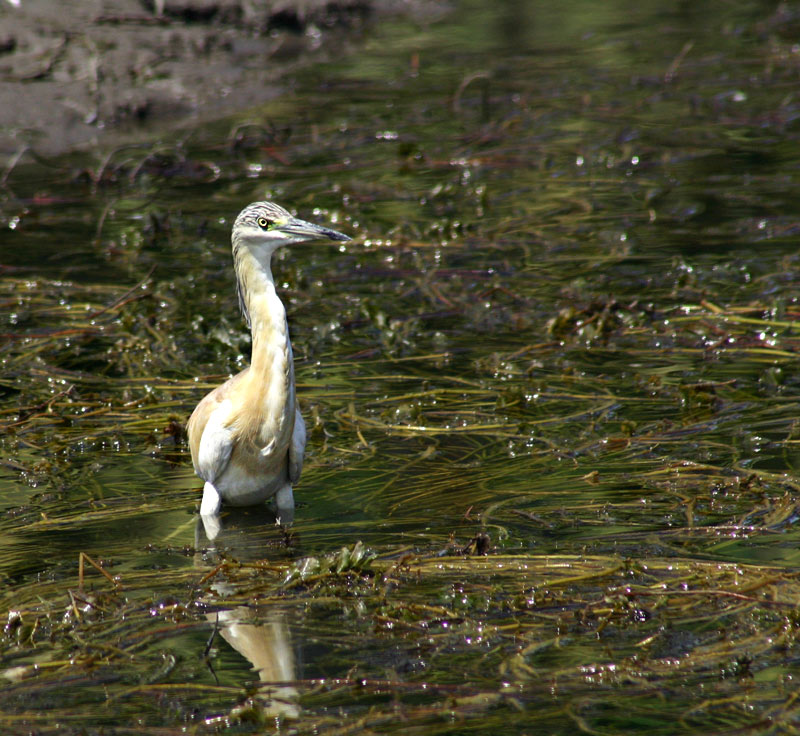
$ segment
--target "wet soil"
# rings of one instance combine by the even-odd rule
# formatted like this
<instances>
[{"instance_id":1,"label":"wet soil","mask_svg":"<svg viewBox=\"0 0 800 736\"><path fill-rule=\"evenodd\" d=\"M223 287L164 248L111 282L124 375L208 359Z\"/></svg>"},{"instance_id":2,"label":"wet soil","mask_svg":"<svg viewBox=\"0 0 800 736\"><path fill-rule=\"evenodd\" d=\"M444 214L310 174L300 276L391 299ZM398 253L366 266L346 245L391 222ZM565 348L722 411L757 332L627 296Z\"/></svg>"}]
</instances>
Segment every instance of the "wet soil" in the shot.
<instances>
[{"instance_id":1,"label":"wet soil","mask_svg":"<svg viewBox=\"0 0 800 736\"><path fill-rule=\"evenodd\" d=\"M418 0L402 3L391 0L311 0L255 3L244 0L94 0L64 4L43 0L11 0L0 9L0 157L7 159L29 152L50 156L80 146L108 145L149 135L157 128L193 121L202 122L261 104L291 89L291 73L309 62L319 63L357 48L360 38L381 18L402 14L423 22L440 17L446 9L439 0Z\"/></svg>"}]
</instances>

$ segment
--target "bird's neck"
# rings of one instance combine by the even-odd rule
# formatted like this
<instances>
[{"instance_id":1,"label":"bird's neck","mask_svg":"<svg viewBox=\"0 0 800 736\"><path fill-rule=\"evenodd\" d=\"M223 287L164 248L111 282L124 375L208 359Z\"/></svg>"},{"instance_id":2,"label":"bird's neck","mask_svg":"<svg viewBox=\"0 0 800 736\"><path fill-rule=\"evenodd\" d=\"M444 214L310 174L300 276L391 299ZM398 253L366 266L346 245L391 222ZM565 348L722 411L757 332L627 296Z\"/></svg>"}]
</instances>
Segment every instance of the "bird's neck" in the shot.
<instances>
[{"instance_id":1,"label":"bird's neck","mask_svg":"<svg viewBox=\"0 0 800 736\"><path fill-rule=\"evenodd\" d=\"M269 424L271 419L280 425L284 409L289 404L294 412L293 361L285 309L277 294L269 263L263 264L248 253L241 257L249 260L238 263L237 272L241 281L239 286L250 322L252 341L252 353L249 378L253 383L252 397L257 397L261 414L272 415L263 417Z\"/></svg>"}]
</instances>

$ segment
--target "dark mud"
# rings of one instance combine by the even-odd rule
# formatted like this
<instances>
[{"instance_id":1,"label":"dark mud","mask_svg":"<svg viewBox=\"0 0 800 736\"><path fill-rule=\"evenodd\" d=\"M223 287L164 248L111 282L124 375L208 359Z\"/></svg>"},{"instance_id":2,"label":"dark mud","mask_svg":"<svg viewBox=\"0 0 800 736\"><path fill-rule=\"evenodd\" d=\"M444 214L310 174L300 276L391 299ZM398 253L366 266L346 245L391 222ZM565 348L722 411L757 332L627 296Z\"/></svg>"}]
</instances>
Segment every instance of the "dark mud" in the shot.
<instances>
[{"instance_id":1,"label":"dark mud","mask_svg":"<svg viewBox=\"0 0 800 736\"><path fill-rule=\"evenodd\" d=\"M148 137L166 126L204 122L264 103L291 89L290 74L308 63L318 63L353 51L370 28L383 18L403 14L423 23L441 16L445 6L437 0L400 3L389 0L352 0L250 3L243 0L157 0L152 3L135 0L100 0L56 4L48 0L25 0L16 6L13 2L0 7L0 156L6 160L23 155L54 155L76 147L105 146Z\"/></svg>"}]
</instances>

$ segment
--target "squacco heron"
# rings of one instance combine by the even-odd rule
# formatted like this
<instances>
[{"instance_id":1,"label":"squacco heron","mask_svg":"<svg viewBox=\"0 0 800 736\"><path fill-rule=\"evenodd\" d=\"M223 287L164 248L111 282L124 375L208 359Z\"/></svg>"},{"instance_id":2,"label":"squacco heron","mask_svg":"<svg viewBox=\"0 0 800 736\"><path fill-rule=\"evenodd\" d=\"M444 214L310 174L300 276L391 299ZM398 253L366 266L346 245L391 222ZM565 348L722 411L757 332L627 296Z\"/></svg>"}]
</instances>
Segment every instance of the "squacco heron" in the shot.
<instances>
[{"instance_id":1,"label":"squacco heron","mask_svg":"<svg viewBox=\"0 0 800 736\"><path fill-rule=\"evenodd\" d=\"M271 202L256 202L245 207L236 218L232 231L232 249L240 307L252 334L251 365L205 396L196 407L188 423L189 442L195 472L205 481L200 511L203 521L218 529L218 523L210 521L218 515L222 502L235 506L247 506L273 498L281 525L293 522L294 504L292 487L300 477L306 440L305 424L297 406L292 352L285 309L277 293L271 269L271 256L278 247L312 240L345 241L351 239L342 233L295 218L288 211Z\"/></svg>"}]
</instances>

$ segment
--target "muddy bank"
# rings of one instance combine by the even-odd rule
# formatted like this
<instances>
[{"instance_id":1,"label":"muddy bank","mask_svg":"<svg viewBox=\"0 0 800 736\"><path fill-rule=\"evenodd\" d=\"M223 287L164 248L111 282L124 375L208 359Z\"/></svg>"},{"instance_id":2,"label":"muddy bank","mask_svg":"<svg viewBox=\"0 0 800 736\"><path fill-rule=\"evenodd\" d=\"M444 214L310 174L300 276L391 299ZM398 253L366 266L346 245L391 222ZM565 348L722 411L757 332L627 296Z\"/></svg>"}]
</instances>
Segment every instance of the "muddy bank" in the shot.
<instances>
[{"instance_id":1,"label":"muddy bank","mask_svg":"<svg viewBox=\"0 0 800 736\"><path fill-rule=\"evenodd\" d=\"M399 13L425 23L447 12L441 0L398 2L391 0L302 0L298 2L256 2L245 0L91 0L61 4L46 0L6 0L0 8L0 158L6 161L28 150L48 156L76 148L145 137L160 127L215 118L258 105L280 94L288 86L287 75L299 65L320 62L334 55L353 52L372 24Z\"/></svg>"}]
</instances>

